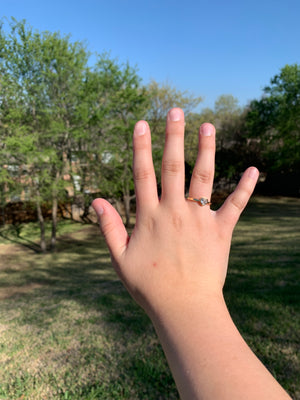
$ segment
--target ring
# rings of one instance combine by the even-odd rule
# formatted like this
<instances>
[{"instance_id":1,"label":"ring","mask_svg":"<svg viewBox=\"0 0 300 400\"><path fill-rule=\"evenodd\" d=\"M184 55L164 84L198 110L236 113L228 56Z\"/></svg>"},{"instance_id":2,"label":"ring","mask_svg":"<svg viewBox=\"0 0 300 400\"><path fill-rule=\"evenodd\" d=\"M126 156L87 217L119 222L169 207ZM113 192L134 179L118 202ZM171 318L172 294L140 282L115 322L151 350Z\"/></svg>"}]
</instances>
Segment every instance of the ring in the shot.
<instances>
[{"instance_id":1,"label":"ring","mask_svg":"<svg viewBox=\"0 0 300 400\"><path fill-rule=\"evenodd\" d=\"M186 197L187 200L191 201L196 202L201 206L209 205L212 204L208 199L204 198L203 197L199 199L191 197Z\"/></svg>"}]
</instances>

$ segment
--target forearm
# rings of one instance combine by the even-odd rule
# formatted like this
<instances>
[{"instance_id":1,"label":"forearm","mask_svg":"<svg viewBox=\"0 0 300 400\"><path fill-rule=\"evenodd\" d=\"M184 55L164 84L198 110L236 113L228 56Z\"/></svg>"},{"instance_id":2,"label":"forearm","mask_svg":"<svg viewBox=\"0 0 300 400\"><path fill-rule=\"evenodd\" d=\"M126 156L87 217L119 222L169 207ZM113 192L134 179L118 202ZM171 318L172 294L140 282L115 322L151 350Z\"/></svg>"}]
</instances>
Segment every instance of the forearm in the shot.
<instances>
[{"instance_id":1,"label":"forearm","mask_svg":"<svg viewBox=\"0 0 300 400\"><path fill-rule=\"evenodd\" d=\"M179 305L177 310L172 309L168 312L158 313L152 318L167 358L181 396L183 400L197 399L214 400L238 400L251 399L281 400L290 398L250 349L238 331L231 318L222 295L209 298L203 301L203 299Z\"/></svg>"}]
</instances>

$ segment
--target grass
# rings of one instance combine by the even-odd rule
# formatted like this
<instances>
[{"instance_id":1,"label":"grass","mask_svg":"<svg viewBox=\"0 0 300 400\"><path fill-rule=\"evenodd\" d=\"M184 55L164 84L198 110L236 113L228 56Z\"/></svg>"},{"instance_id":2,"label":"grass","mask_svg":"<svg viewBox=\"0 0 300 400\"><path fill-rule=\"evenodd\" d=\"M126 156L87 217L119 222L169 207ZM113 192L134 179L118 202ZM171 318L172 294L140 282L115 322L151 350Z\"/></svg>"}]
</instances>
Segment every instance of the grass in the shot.
<instances>
[{"instance_id":1,"label":"grass","mask_svg":"<svg viewBox=\"0 0 300 400\"><path fill-rule=\"evenodd\" d=\"M62 222L59 229L58 249L56 253L43 255L37 253L30 247L38 239L38 233L32 225L21 226L17 232L7 227L0 235L0 399L73 399L125 399L170 400L179 398L170 372L150 321L140 308L136 306L118 280L111 267L108 253L97 227ZM299 378L300 374L299 345L300 320L299 245L299 199L281 199L255 198L248 207L235 231L225 292L225 296L234 320L250 346L295 400L300 400Z\"/></svg>"}]
</instances>

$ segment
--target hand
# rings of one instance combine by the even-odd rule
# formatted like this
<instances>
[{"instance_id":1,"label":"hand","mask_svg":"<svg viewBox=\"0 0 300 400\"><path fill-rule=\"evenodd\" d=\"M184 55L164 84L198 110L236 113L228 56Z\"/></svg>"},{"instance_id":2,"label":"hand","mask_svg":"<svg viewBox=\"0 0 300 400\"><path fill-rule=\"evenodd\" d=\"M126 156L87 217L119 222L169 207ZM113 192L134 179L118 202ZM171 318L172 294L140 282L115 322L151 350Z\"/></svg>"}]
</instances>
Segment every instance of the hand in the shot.
<instances>
[{"instance_id":1,"label":"hand","mask_svg":"<svg viewBox=\"0 0 300 400\"><path fill-rule=\"evenodd\" d=\"M255 167L247 169L235 191L218 211L212 211L208 204L202 207L197 203L185 199L184 186L184 115L181 109L175 108L168 113L166 129L166 138L162 164L162 195L159 201L152 159L150 130L146 121L140 121L136 124L133 137L134 155L133 166L136 196L136 224L132 234L129 238L121 219L112 206L103 199L94 200L93 205L99 217L102 231L107 242L116 271L135 300L152 316L174 308L183 307L186 301L198 300L199 297L218 296L222 291L226 275L232 231L254 188L259 174ZM199 130L199 149L198 156L190 184L189 196L210 199L213 185L215 148L215 127L206 122Z\"/></svg>"},{"instance_id":2,"label":"hand","mask_svg":"<svg viewBox=\"0 0 300 400\"><path fill-rule=\"evenodd\" d=\"M110 204L103 199L95 199L93 204L100 221L100 225L110 251L114 267L130 293L145 310L152 320L167 358L182 399L231 400L281 400L290 398L248 347L237 330L229 314L222 294L227 268L232 232L253 191L259 174L257 168L251 167L246 170L237 187L218 211L212 211L208 205L201 206L197 203L186 199L184 191L184 116L181 109L175 108L168 113L165 145L162 163L162 195L159 201L151 151L150 128L144 120L136 124L133 137L134 155L133 166L136 196L136 224L130 239L119 215ZM212 124L206 123L199 128L199 150L189 189L189 197L210 199L214 176L215 130Z\"/></svg>"}]
</instances>

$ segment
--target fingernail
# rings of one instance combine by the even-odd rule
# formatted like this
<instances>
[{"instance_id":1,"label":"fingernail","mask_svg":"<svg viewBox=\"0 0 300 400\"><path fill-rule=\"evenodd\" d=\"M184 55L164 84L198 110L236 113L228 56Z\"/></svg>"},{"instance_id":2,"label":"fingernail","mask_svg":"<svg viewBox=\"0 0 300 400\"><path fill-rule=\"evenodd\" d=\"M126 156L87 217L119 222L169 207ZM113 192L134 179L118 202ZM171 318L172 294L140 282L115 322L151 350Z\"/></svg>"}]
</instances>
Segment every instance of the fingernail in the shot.
<instances>
[{"instance_id":1,"label":"fingernail","mask_svg":"<svg viewBox=\"0 0 300 400\"><path fill-rule=\"evenodd\" d=\"M97 215L102 215L104 211L103 207L97 203L94 203L93 201L92 206L94 209Z\"/></svg>"},{"instance_id":2,"label":"fingernail","mask_svg":"<svg viewBox=\"0 0 300 400\"><path fill-rule=\"evenodd\" d=\"M179 121L181 119L182 115L182 113L180 109L173 108L175 109L171 109L168 114L168 119L174 122Z\"/></svg>"},{"instance_id":3,"label":"fingernail","mask_svg":"<svg viewBox=\"0 0 300 400\"><path fill-rule=\"evenodd\" d=\"M248 177L250 177L252 179L256 180L258 177L259 171L254 167L253 167L249 169L248 173Z\"/></svg>"},{"instance_id":4,"label":"fingernail","mask_svg":"<svg viewBox=\"0 0 300 400\"><path fill-rule=\"evenodd\" d=\"M145 134L146 130L146 125L144 121L140 121L136 123L134 131L134 135L137 136L141 136Z\"/></svg>"},{"instance_id":5,"label":"fingernail","mask_svg":"<svg viewBox=\"0 0 300 400\"><path fill-rule=\"evenodd\" d=\"M204 123L206 124L202 124L200 128L200 134L203 136L211 136L215 133L215 129L213 125L208 123Z\"/></svg>"}]
</instances>

